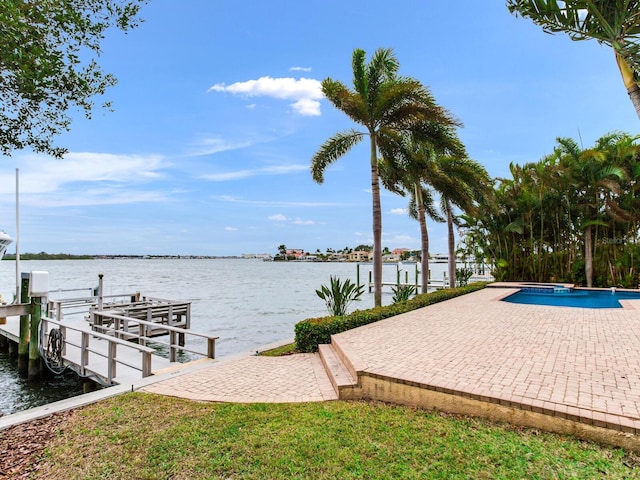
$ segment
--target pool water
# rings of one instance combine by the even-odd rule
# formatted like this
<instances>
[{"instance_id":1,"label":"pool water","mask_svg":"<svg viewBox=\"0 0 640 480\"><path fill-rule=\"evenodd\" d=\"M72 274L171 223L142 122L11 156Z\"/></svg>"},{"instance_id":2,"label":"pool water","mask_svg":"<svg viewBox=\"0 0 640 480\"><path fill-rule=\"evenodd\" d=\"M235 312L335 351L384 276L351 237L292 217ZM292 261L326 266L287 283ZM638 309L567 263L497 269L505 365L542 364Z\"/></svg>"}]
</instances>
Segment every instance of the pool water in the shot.
<instances>
[{"instance_id":1,"label":"pool water","mask_svg":"<svg viewBox=\"0 0 640 480\"><path fill-rule=\"evenodd\" d=\"M573 290L553 293L553 289L547 292L540 291L536 289L527 289L525 288L503 299L503 301L513 303L552 306L559 306L585 308L623 308L618 300L627 300L640 299L640 292L617 291L613 293L609 290Z\"/></svg>"}]
</instances>

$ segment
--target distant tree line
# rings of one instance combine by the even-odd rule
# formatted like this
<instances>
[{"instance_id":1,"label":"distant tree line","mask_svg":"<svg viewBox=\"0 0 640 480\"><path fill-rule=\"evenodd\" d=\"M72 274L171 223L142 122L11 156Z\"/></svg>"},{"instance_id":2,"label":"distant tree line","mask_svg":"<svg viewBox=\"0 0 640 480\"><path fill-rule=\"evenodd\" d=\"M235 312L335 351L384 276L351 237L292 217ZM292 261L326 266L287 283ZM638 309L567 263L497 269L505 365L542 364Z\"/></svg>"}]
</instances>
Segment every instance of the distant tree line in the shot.
<instances>
[{"instance_id":1,"label":"distant tree line","mask_svg":"<svg viewBox=\"0 0 640 480\"><path fill-rule=\"evenodd\" d=\"M24 253L19 255L22 260L67 260L69 259L80 260L92 259L96 257L90 255L75 255L63 253L51 254L44 252L38 253ZM5 254L2 260L16 260L16 254Z\"/></svg>"}]
</instances>

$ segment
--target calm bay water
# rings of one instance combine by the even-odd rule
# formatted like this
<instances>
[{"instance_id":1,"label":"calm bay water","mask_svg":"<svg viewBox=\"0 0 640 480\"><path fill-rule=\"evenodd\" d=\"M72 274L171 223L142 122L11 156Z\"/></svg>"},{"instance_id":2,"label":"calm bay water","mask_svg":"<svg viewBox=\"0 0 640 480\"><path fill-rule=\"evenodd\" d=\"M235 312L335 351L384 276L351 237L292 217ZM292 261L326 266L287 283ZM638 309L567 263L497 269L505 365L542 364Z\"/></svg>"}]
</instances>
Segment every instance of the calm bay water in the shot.
<instances>
[{"instance_id":1,"label":"calm bay water","mask_svg":"<svg viewBox=\"0 0 640 480\"><path fill-rule=\"evenodd\" d=\"M20 272L40 270L49 272L49 286L52 298L80 296L79 292L63 293L54 290L63 289L86 288L85 294L98 283L98 274L104 274L104 290L106 295L140 292L142 295L191 302L191 329L220 337L216 344L216 354L218 358L241 352L254 352L271 343L293 338L295 323L306 318L328 315L324 302L314 293L321 285L328 284L331 275L356 282L357 266L352 263L267 262L245 259L140 259L136 260L99 260L21 261ZM48 385L31 385L25 380L19 380L14 360L0 355L0 412L7 414L80 393L73 375L66 377L60 389L60 381L55 379ZM15 291L15 262L1 261L0 266L0 293L6 301L12 299ZM352 303L351 310L373 307L373 295L366 290L361 301ZM396 282L396 265L383 268L384 282ZM431 268L433 278L440 278L447 265L433 264ZM367 282L370 266L361 266L361 282ZM389 288L384 288L383 304L391 303L392 294ZM414 282L414 265L407 266L409 282ZM195 342L189 345L206 352L206 347Z\"/></svg>"}]
</instances>

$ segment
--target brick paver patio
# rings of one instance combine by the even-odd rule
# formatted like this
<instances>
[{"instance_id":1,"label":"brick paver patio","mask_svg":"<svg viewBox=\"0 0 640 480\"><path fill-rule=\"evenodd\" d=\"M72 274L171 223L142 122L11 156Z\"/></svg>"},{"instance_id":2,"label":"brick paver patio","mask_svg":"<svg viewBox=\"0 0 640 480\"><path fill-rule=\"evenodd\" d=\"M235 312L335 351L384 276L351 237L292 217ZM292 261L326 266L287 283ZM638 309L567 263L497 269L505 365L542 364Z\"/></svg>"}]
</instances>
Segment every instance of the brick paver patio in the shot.
<instances>
[{"instance_id":1,"label":"brick paver patio","mask_svg":"<svg viewBox=\"0 0 640 480\"><path fill-rule=\"evenodd\" d=\"M496 300L514 290L501 288L487 288L471 294L336 335L334 341L346 355L357 371L419 385L433 390L579 421L583 423L636 433L640 432L640 309L584 309L512 304ZM237 402L288 402L332 400L337 398L317 355L308 354L275 358L249 357L218 364L144 387L144 391L184 397L196 400Z\"/></svg>"},{"instance_id":2,"label":"brick paver patio","mask_svg":"<svg viewBox=\"0 0 640 480\"><path fill-rule=\"evenodd\" d=\"M335 400L339 397L333 388L317 354L301 354L279 357L250 356L227 362L215 363L211 366L148 385L142 391L180 397L200 401L251 403L283 403Z\"/></svg>"}]
</instances>

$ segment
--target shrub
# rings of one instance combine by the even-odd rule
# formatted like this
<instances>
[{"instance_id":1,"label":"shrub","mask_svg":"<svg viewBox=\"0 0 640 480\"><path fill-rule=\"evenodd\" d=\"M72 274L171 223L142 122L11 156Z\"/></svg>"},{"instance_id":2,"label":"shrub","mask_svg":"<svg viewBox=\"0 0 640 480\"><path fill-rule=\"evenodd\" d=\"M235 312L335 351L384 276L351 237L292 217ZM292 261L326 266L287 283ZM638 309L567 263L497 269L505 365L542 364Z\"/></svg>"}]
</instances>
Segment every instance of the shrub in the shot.
<instances>
[{"instance_id":1,"label":"shrub","mask_svg":"<svg viewBox=\"0 0 640 480\"><path fill-rule=\"evenodd\" d=\"M392 291L394 295L392 299L393 303L405 302L409 300L411 296L415 293L416 287L413 285L398 285L392 287Z\"/></svg>"},{"instance_id":2,"label":"shrub","mask_svg":"<svg viewBox=\"0 0 640 480\"><path fill-rule=\"evenodd\" d=\"M456 268L456 286L459 287L468 285L470 279L473 275L473 270L467 267L461 268Z\"/></svg>"},{"instance_id":3,"label":"shrub","mask_svg":"<svg viewBox=\"0 0 640 480\"><path fill-rule=\"evenodd\" d=\"M335 334L384 319L421 308L484 288L488 283L475 283L464 287L441 290L430 293L424 293L416 296L408 301L381 307L376 307L365 310L357 310L346 316L331 316L307 319L299 322L294 326L296 350L300 352L316 352L319 344L328 344L331 340L331 335Z\"/></svg>"},{"instance_id":4,"label":"shrub","mask_svg":"<svg viewBox=\"0 0 640 480\"><path fill-rule=\"evenodd\" d=\"M316 294L325 301L329 313L335 316L342 316L346 315L348 306L354 301L357 301L364 292L364 286L355 284L349 278L342 282L339 277L330 276L330 283L329 287L322 285L320 290L316 290Z\"/></svg>"}]
</instances>

